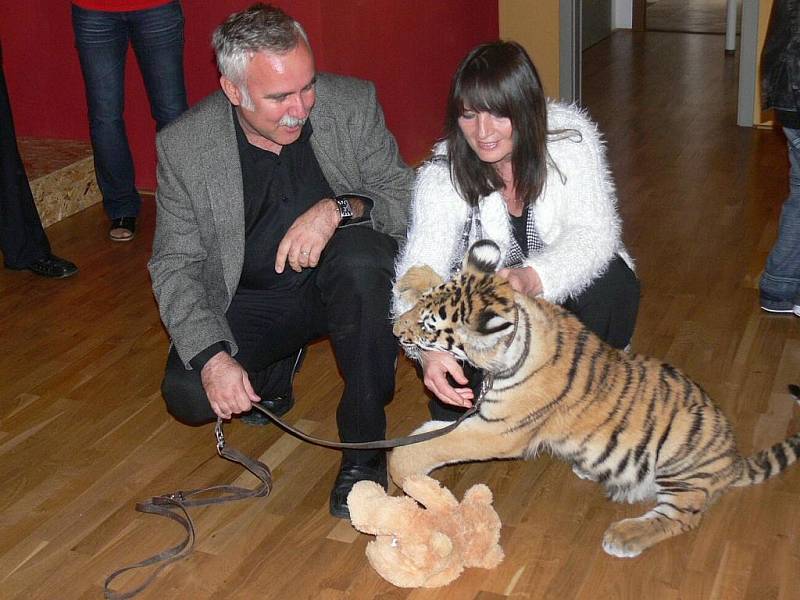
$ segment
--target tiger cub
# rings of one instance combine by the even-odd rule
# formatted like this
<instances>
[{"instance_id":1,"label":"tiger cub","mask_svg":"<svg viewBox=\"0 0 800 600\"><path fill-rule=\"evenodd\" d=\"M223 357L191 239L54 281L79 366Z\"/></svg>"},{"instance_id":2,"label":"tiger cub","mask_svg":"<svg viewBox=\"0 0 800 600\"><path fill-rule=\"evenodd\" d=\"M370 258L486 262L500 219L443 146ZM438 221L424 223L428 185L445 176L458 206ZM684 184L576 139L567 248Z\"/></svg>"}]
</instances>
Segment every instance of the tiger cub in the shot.
<instances>
[{"instance_id":1,"label":"tiger cub","mask_svg":"<svg viewBox=\"0 0 800 600\"><path fill-rule=\"evenodd\" d=\"M759 483L783 470L800 456L800 433L746 459L738 453L729 422L699 386L674 367L640 355L630 355L609 346L584 327L573 315L556 305L516 293L505 280L495 275L500 259L498 246L485 240L472 245L460 274L446 283L427 266L411 268L396 284L402 297L416 306L396 319L393 331L403 345L428 350L446 350L495 377L477 412L450 433L428 441L395 449L389 458L390 475L399 486L411 474L425 474L447 463L532 456L544 449L571 463L577 475L603 483L612 500L633 502L653 498L657 504L643 516L614 522L604 534L603 549L611 555L631 558L656 543L696 527L704 510L729 487ZM430 421L415 433L441 428L442 422Z\"/></svg>"}]
</instances>

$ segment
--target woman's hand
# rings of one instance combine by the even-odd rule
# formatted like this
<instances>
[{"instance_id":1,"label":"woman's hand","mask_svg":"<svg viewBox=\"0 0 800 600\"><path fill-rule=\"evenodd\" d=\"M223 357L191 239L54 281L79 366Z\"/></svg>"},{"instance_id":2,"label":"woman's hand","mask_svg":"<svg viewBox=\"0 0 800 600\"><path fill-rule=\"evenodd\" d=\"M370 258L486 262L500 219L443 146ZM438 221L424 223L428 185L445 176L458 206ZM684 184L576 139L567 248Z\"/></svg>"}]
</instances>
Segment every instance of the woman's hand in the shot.
<instances>
[{"instance_id":1,"label":"woman's hand","mask_svg":"<svg viewBox=\"0 0 800 600\"><path fill-rule=\"evenodd\" d=\"M466 385L468 381L461 366L455 358L449 353L440 351L426 351L422 353L421 360L423 372L423 381L426 387L438 397L441 401L451 405L468 408L472 406L473 392L469 387L453 388L445 377L449 373L458 384Z\"/></svg>"},{"instance_id":2,"label":"woman's hand","mask_svg":"<svg viewBox=\"0 0 800 600\"><path fill-rule=\"evenodd\" d=\"M513 268L503 268L496 273L501 277L505 278L510 284L513 290L531 297L541 294L543 290L541 281L536 270L531 267L517 267Z\"/></svg>"}]
</instances>

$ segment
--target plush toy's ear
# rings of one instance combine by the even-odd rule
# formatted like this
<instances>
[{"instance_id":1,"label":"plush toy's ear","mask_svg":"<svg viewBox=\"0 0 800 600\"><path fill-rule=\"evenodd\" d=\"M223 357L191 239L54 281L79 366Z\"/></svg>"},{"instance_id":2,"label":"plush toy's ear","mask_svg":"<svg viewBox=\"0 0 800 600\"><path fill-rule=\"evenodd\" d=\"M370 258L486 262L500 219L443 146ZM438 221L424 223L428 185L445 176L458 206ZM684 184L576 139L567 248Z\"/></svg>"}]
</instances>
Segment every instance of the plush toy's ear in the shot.
<instances>
[{"instance_id":1,"label":"plush toy's ear","mask_svg":"<svg viewBox=\"0 0 800 600\"><path fill-rule=\"evenodd\" d=\"M437 480L426 475L413 475L408 477L404 480L402 485L404 492L424 506L429 509L446 508L456 509L460 503L449 490L441 485Z\"/></svg>"},{"instance_id":2,"label":"plush toy's ear","mask_svg":"<svg viewBox=\"0 0 800 600\"><path fill-rule=\"evenodd\" d=\"M464 502L472 502L480 504L491 505L493 500L493 496L489 487L484 484L480 483L472 485L465 493L464 498Z\"/></svg>"},{"instance_id":3,"label":"plush toy's ear","mask_svg":"<svg viewBox=\"0 0 800 600\"><path fill-rule=\"evenodd\" d=\"M428 265L411 267L397 282L395 286L402 300L410 305L416 304L417 300L427 291L443 283L443 279Z\"/></svg>"},{"instance_id":4,"label":"plush toy's ear","mask_svg":"<svg viewBox=\"0 0 800 600\"><path fill-rule=\"evenodd\" d=\"M500 265L500 250L497 244L490 240L478 240L470 248L465 258L461 269L466 272L471 271L477 273L495 273Z\"/></svg>"}]
</instances>

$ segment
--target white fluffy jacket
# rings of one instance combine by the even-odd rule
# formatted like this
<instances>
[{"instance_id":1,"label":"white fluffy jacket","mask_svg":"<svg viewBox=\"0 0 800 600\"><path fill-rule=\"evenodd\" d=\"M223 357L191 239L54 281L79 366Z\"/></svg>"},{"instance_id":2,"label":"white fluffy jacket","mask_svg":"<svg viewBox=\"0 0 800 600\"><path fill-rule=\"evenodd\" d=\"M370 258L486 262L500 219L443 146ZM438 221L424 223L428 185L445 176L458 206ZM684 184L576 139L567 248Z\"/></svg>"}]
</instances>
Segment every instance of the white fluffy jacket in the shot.
<instances>
[{"instance_id":1,"label":"white fluffy jacket","mask_svg":"<svg viewBox=\"0 0 800 600\"><path fill-rule=\"evenodd\" d=\"M552 131L564 129L577 131L581 136L573 135L547 141L548 152L561 173L549 165L544 191L533 205L536 228L545 246L542 251L524 261L524 266L533 266L541 280L544 298L557 303L581 292L604 271L616 252L632 267L632 262L621 240L621 222L617 212L614 186L605 157L605 148L595 124L576 107L554 102L548 105L548 129ZM470 213L467 203L459 196L451 181L448 162L432 160L419 169L416 180L407 242L396 263L396 280L412 266L427 264L446 280L451 276L450 269L456 257L465 223ZM504 260L509 249L513 233L505 203L499 192L494 192L479 201L484 236L499 244ZM393 313L399 315L412 307L403 303L395 289ZM435 154L445 154L444 143L435 147Z\"/></svg>"}]
</instances>

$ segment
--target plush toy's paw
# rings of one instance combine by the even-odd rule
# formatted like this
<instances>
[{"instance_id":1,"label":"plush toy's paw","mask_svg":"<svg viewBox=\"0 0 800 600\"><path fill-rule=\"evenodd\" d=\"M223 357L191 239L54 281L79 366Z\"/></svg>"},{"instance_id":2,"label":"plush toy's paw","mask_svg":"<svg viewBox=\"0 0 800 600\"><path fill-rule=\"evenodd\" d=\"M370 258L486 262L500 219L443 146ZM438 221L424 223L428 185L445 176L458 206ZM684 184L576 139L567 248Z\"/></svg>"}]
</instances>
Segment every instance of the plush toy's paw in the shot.
<instances>
[{"instance_id":1,"label":"plush toy's paw","mask_svg":"<svg viewBox=\"0 0 800 600\"><path fill-rule=\"evenodd\" d=\"M413 499L404 496L396 498L388 495L381 485L372 481L357 481L347 496L347 507L350 512L350 521L354 527L360 531L374 535L390 535L397 530L397 525L403 522L418 509L417 504Z\"/></svg>"}]
</instances>

